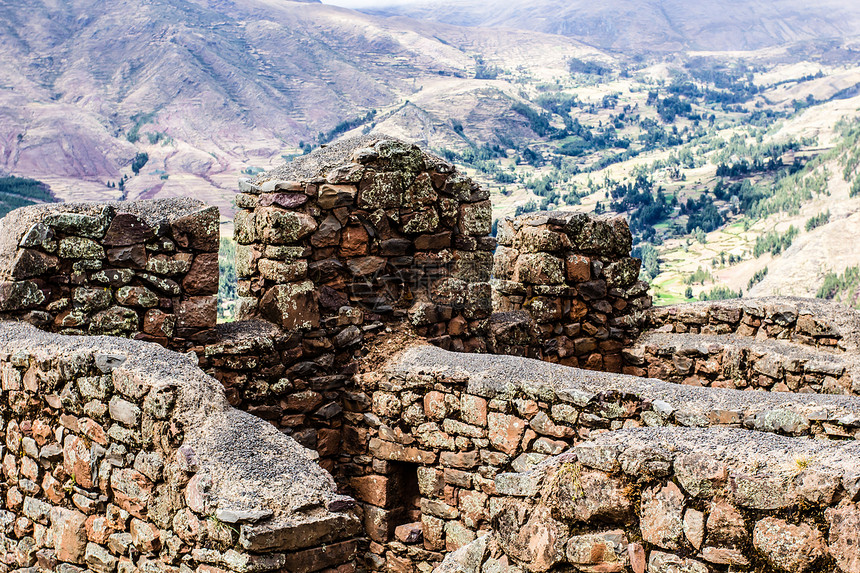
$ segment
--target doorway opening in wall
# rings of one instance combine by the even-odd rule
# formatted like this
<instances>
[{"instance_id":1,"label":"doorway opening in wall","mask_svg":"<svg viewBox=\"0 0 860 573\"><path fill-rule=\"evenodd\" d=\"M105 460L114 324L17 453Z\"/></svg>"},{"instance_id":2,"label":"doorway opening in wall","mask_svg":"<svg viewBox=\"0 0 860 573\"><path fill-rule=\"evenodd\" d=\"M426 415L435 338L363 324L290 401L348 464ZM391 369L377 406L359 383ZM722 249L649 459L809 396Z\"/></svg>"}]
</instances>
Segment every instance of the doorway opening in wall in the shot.
<instances>
[{"instance_id":1,"label":"doorway opening in wall","mask_svg":"<svg viewBox=\"0 0 860 573\"><path fill-rule=\"evenodd\" d=\"M232 322L236 319L239 301L237 292L236 255L236 242L231 238L222 236L220 239L219 254L218 318L218 323Z\"/></svg>"},{"instance_id":2,"label":"doorway opening in wall","mask_svg":"<svg viewBox=\"0 0 860 573\"><path fill-rule=\"evenodd\" d=\"M423 539L421 532L421 510L420 503L421 497L418 482L418 465L404 462L392 462L393 491L396 504L393 514L395 529L395 537L400 541L407 544L422 543Z\"/></svg>"}]
</instances>

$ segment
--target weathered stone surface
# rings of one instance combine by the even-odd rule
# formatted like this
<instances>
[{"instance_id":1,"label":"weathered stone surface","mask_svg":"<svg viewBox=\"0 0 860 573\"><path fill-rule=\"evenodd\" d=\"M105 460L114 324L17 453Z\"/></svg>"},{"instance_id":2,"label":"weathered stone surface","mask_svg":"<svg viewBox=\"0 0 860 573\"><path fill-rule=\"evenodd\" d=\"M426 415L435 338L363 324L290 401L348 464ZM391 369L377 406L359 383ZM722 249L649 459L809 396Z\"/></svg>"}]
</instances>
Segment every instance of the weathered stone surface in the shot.
<instances>
[{"instance_id":1,"label":"weathered stone surface","mask_svg":"<svg viewBox=\"0 0 860 573\"><path fill-rule=\"evenodd\" d=\"M511 507L498 516L498 541L506 553L525 563L529 571L536 572L547 571L566 558L565 542L568 535L567 527L553 518L549 509L544 507L537 508L523 525L518 522L516 507Z\"/></svg>"},{"instance_id":2,"label":"weathered stone surface","mask_svg":"<svg viewBox=\"0 0 860 573\"><path fill-rule=\"evenodd\" d=\"M593 519L599 519L609 523L622 522L630 516L633 509L632 501L629 496L631 491L625 482L599 471L584 470L574 464L565 464L559 470L557 476L557 489L549 499L547 503L558 509L560 516L570 520L587 522Z\"/></svg>"},{"instance_id":3,"label":"weathered stone surface","mask_svg":"<svg viewBox=\"0 0 860 573\"><path fill-rule=\"evenodd\" d=\"M679 488L672 482L668 482L665 486L646 489L642 495L640 525L643 539L647 542L667 550L676 550L681 548L684 539L683 524L684 497Z\"/></svg>"},{"instance_id":4,"label":"weathered stone surface","mask_svg":"<svg viewBox=\"0 0 860 573\"><path fill-rule=\"evenodd\" d=\"M57 560L73 563L83 563L87 542L87 538L85 525L87 517L82 513L58 507L51 509L51 521L53 533L53 545Z\"/></svg>"},{"instance_id":5,"label":"weathered stone surface","mask_svg":"<svg viewBox=\"0 0 860 573\"><path fill-rule=\"evenodd\" d=\"M127 246L146 242L155 237L155 232L152 227L135 215L128 213L119 213L114 217L101 242L105 245L111 247Z\"/></svg>"},{"instance_id":6,"label":"weathered stone surface","mask_svg":"<svg viewBox=\"0 0 860 573\"><path fill-rule=\"evenodd\" d=\"M306 282L277 285L269 289L261 301L260 306L261 313L268 319L286 329L300 328L298 329L316 328L319 324L319 309L314 285L311 281Z\"/></svg>"},{"instance_id":7,"label":"weathered stone surface","mask_svg":"<svg viewBox=\"0 0 860 573\"><path fill-rule=\"evenodd\" d=\"M503 452L510 455L516 452L518 446L526 425L525 421L519 418L499 413L490 413L488 416L488 438L493 446Z\"/></svg>"},{"instance_id":8,"label":"weathered stone surface","mask_svg":"<svg viewBox=\"0 0 860 573\"><path fill-rule=\"evenodd\" d=\"M313 217L304 213L292 211L286 211L273 207L267 207L256 210L256 226L257 236L265 243L277 245L281 245L294 243L316 231L318 225Z\"/></svg>"},{"instance_id":9,"label":"weathered stone surface","mask_svg":"<svg viewBox=\"0 0 860 573\"><path fill-rule=\"evenodd\" d=\"M177 243L183 247L205 252L218 252L219 222L220 215L217 207L205 207L196 212L171 221L171 231Z\"/></svg>"},{"instance_id":10,"label":"weathered stone surface","mask_svg":"<svg viewBox=\"0 0 860 573\"><path fill-rule=\"evenodd\" d=\"M651 552L648 563L648 573L708 573L709 569L704 563L693 559L687 559L671 554L661 552L656 550Z\"/></svg>"},{"instance_id":11,"label":"weathered stone surface","mask_svg":"<svg viewBox=\"0 0 860 573\"><path fill-rule=\"evenodd\" d=\"M783 520L769 517L756 522L753 532L753 544L757 551L764 555L770 565L784 571L802 573L807 570L811 570L816 561L828 553L821 532L807 524L793 525Z\"/></svg>"},{"instance_id":12,"label":"weathered stone surface","mask_svg":"<svg viewBox=\"0 0 860 573\"><path fill-rule=\"evenodd\" d=\"M118 289L115 294L117 302L123 305L130 306L136 306L146 308L152 308L158 305L159 301L159 297L153 292L145 287L135 287L125 286Z\"/></svg>"},{"instance_id":13,"label":"weathered stone surface","mask_svg":"<svg viewBox=\"0 0 860 573\"><path fill-rule=\"evenodd\" d=\"M72 259L100 259L105 257L105 250L100 244L90 239L72 236L64 238L60 241L58 254L61 258Z\"/></svg>"},{"instance_id":14,"label":"weathered stone surface","mask_svg":"<svg viewBox=\"0 0 860 573\"><path fill-rule=\"evenodd\" d=\"M860 545L860 508L855 504L851 503L835 508L830 508L824 513L830 527L828 540L830 553L841 571L848 573L860 573L860 553L857 549Z\"/></svg>"}]
</instances>

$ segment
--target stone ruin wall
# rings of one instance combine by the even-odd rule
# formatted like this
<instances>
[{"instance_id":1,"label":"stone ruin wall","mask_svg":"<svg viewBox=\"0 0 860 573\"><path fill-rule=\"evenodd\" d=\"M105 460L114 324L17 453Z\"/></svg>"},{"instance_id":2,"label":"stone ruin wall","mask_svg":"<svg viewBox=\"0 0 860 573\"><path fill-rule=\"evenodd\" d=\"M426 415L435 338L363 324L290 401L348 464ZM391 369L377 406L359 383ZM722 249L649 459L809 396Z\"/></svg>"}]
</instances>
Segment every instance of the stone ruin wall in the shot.
<instances>
[{"instance_id":1,"label":"stone ruin wall","mask_svg":"<svg viewBox=\"0 0 860 573\"><path fill-rule=\"evenodd\" d=\"M837 394L860 394L860 345L857 340L856 313L824 301L774 297L691 304L651 309L646 318L645 334L624 351L626 373L693 385L786 392L803 392Z\"/></svg>"},{"instance_id":2,"label":"stone ruin wall","mask_svg":"<svg viewBox=\"0 0 860 573\"><path fill-rule=\"evenodd\" d=\"M860 538L852 523L860 516L856 443L860 399L849 396L758 392L690 386L619 374L591 372L518 357L455 354L420 344L360 375L360 383L372 411L355 417L368 460L350 480L354 497L364 506L365 528L371 539L371 562L381 571L429 571L436 560L453 551L468 557L450 572L641 571L648 560L652 573L736 571L833 571L837 562L844 572L860 570L849 550ZM754 529L767 526L786 538L786 546L766 547ZM403 488L410 475L418 475L415 489ZM742 446L749 456L739 456L735 450Z\"/></svg>"},{"instance_id":3,"label":"stone ruin wall","mask_svg":"<svg viewBox=\"0 0 860 573\"><path fill-rule=\"evenodd\" d=\"M815 572L832 571L855 572L860 566L857 550L860 507L857 503L857 443L802 440L735 429L641 428L608 433L550 459L527 472L500 474L495 481L498 496L490 510L494 530L450 555L437 571L447 573L576 571L589 572L711 573L715 571Z\"/></svg>"},{"instance_id":4,"label":"stone ruin wall","mask_svg":"<svg viewBox=\"0 0 860 573\"><path fill-rule=\"evenodd\" d=\"M8 318L22 319L46 330L60 333L122 336L151 341L177 349L186 349L212 338L217 317L219 226L219 210L190 198L129 203L65 204L25 207L14 211L0 221L0 314Z\"/></svg>"},{"instance_id":5,"label":"stone ruin wall","mask_svg":"<svg viewBox=\"0 0 860 573\"><path fill-rule=\"evenodd\" d=\"M352 510L355 502L337 493L333 479L314 462L316 455L257 418L229 407L220 384L197 368L188 357L153 344L116 338L70 337L44 333L29 325L0 322L0 384L2 388L2 481L0 485L0 571L53 571L63 573L214 573L262 571L303 572L350 564L356 552L359 522Z\"/></svg>"},{"instance_id":6,"label":"stone ruin wall","mask_svg":"<svg viewBox=\"0 0 860 573\"><path fill-rule=\"evenodd\" d=\"M543 212L498 221L498 247L495 253L493 273L493 315L488 332L489 348L492 353L525 356L596 370L620 372L623 366L621 352L638 336L642 312L651 306L647 283L638 280L641 260L630 258L632 236L626 221L618 216L597 217L580 213Z\"/></svg>"},{"instance_id":7,"label":"stone ruin wall","mask_svg":"<svg viewBox=\"0 0 860 573\"><path fill-rule=\"evenodd\" d=\"M518 504L518 528L545 502L498 488L496 477L548 464L571 447L621 431L641 431L641 440L658 442L666 436L637 428L663 426L745 428L754 444L760 434L853 441L858 410L852 399L813 395L853 390L856 321L840 319L833 306L779 299L651 309L646 284L638 282L638 261L629 258L631 236L623 219L542 212L499 222L499 249L489 235L491 213L487 194L445 162L401 142L363 138L325 148L284 168L241 184L235 228L243 314L239 322L215 325L217 211L187 200L88 206L53 206L18 219L3 258L10 262L0 297L6 315L59 331L67 316L83 317L77 328L62 331L121 334L196 353L201 368L220 381L228 404L269 421L290 448L300 447L283 433L316 452L318 465L334 474L341 492L359 500L356 514L364 531L355 542L350 527L340 528L339 552L327 553L329 543L308 550L298 568L307 572L339 564L380 571L428 572L449 552L465 546L472 561L478 546L483 570L496 571L493 558L519 572L527 556L502 539L500 504ZM683 541L675 548L646 539L636 520L649 518L631 511L622 538L656 560L652 572L725 570ZM583 564L563 552L554 566L584 571L640 570L637 559ZM621 476L614 465L603 467L566 459L619 479L658 485L640 465ZM223 551L198 570L242 570L244 562ZM157 310L177 326L172 334L147 332L147 316ZM102 331L98 317L107 311L128 316L125 330ZM437 346L402 355L381 369L376 368L418 336ZM159 299L153 308L130 301L127 288L145 287ZM564 533L596 533L581 523L555 515ZM681 385L614 374L586 373L564 365L656 377ZM716 556L749 549L747 544L715 541ZM544 361L447 353L444 349L539 358ZM87 306L93 281L101 286L101 308ZM710 511L703 500L682 503L709 520ZM330 488L324 473L301 485ZM798 391L749 395L732 388ZM815 563L827 570L838 556L831 551ZM540 371L540 376L511 381L511 372ZM144 254L145 259L112 256L115 249ZM142 233L112 244L130 225ZM838 492L823 505L845 504L846 495ZM827 535L831 524L816 518L817 531ZM34 229L45 245L22 240ZM13 269L33 266L40 271L25 277ZM72 244L87 244L92 254L69 250ZM747 521L760 515L735 504ZM172 244L176 251L167 256L155 246ZM57 277L71 269L69 284ZM622 547L613 529L613 548Z\"/></svg>"}]
</instances>

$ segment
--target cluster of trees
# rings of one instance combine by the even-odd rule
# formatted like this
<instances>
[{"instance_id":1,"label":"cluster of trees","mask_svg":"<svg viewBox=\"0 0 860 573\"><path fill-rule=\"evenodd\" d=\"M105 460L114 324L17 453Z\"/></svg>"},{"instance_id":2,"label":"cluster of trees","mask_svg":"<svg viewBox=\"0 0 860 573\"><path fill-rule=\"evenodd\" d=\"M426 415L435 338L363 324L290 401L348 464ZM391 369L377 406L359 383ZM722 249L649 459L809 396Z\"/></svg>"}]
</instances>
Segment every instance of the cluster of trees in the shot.
<instances>
[{"instance_id":1,"label":"cluster of trees","mask_svg":"<svg viewBox=\"0 0 860 573\"><path fill-rule=\"evenodd\" d=\"M39 181L33 179L11 176L9 177L0 177L0 217L17 208L40 203L57 201L47 185Z\"/></svg>"},{"instance_id":2,"label":"cluster of trees","mask_svg":"<svg viewBox=\"0 0 860 573\"><path fill-rule=\"evenodd\" d=\"M790 247L794 239L800 232L792 225L783 235L777 231L773 231L757 237L753 252L756 258L768 252L775 256L779 254Z\"/></svg>"},{"instance_id":3,"label":"cluster of trees","mask_svg":"<svg viewBox=\"0 0 860 573\"><path fill-rule=\"evenodd\" d=\"M371 123L377 114L377 110L372 109L363 116L342 121L333 128L327 132L319 132L317 139L319 145L332 141L342 134L361 126Z\"/></svg>"},{"instance_id":4,"label":"cluster of trees","mask_svg":"<svg viewBox=\"0 0 860 573\"><path fill-rule=\"evenodd\" d=\"M764 267L763 269L756 271L750 279L748 283L748 290L752 288L756 284L760 282L767 276L768 272L768 267Z\"/></svg>"},{"instance_id":5,"label":"cluster of trees","mask_svg":"<svg viewBox=\"0 0 860 573\"><path fill-rule=\"evenodd\" d=\"M602 76L608 75L612 72L611 68L598 62L581 60L577 58L571 58L568 63L570 74L584 74Z\"/></svg>"},{"instance_id":6,"label":"cluster of trees","mask_svg":"<svg viewBox=\"0 0 860 573\"><path fill-rule=\"evenodd\" d=\"M147 153L143 152L138 152L135 156L132 161L131 168L135 175L139 175L141 169L148 163L149 157Z\"/></svg>"},{"instance_id":7,"label":"cluster of trees","mask_svg":"<svg viewBox=\"0 0 860 573\"><path fill-rule=\"evenodd\" d=\"M657 233L653 226L667 220L677 204L677 197L674 195L667 197L664 193L662 188L658 188L655 194L653 187L653 182L643 174L639 174L632 183L619 183L610 191L610 195L613 200L609 205L612 210L619 213L627 212L631 230L636 235L643 241L652 241Z\"/></svg>"},{"instance_id":8,"label":"cluster of trees","mask_svg":"<svg viewBox=\"0 0 860 573\"><path fill-rule=\"evenodd\" d=\"M806 221L805 228L806 231L809 232L817 228L827 224L830 220L831 216L829 209L827 212L821 213L812 217Z\"/></svg>"},{"instance_id":9,"label":"cluster of trees","mask_svg":"<svg viewBox=\"0 0 860 573\"><path fill-rule=\"evenodd\" d=\"M741 290L736 292L725 286L717 286L709 291L700 293L698 297L700 301L712 301L742 298L743 294Z\"/></svg>"},{"instance_id":10,"label":"cluster of trees","mask_svg":"<svg viewBox=\"0 0 860 573\"><path fill-rule=\"evenodd\" d=\"M858 295L860 295L860 266L853 266L845 269L843 273L829 273L826 275L822 285L817 292L816 297L824 299L837 300L855 307L860 306L858 299Z\"/></svg>"},{"instance_id":11,"label":"cluster of trees","mask_svg":"<svg viewBox=\"0 0 860 573\"><path fill-rule=\"evenodd\" d=\"M681 205L681 215L686 214L688 217L686 228L688 233L693 233L696 229L700 229L705 233L712 232L724 224L725 219L714 204L714 198L707 193L703 193L698 199L691 198Z\"/></svg>"}]
</instances>

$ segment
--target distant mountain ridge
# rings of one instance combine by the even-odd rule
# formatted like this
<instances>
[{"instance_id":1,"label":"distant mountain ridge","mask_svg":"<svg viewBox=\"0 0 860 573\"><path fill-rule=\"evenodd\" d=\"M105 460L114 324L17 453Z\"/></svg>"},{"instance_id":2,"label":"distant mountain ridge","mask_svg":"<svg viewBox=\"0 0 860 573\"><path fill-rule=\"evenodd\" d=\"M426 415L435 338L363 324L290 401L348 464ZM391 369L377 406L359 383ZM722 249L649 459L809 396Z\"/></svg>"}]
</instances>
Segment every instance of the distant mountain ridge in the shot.
<instances>
[{"instance_id":1,"label":"distant mountain ridge","mask_svg":"<svg viewBox=\"0 0 860 573\"><path fill-rule=\"evenodd\" d=\"M151 179L133 178L129 198L216 191L221 197L200 197L216 203L228 204L240 165L265 167L302 141L310 143L342 122L365 116L369 110L397 106L430 83L450 78L474 79L477 54L488 54L509 60L506 50L555 52L560 66L579 43L569 39L523 32L498 33L398 18L379 18L309 0L301 2L278 0L80 0L56 3L44 0L6 0L0 4L0 131L0 170L46 180L50 177L102 181L119 179L142 146L151 157L143 173ZM103 185L70 187L64 197L85 200L110 191ZM448 119L430 118L437 128Z\"/></svg>"},{"instance_id":2,"label":"distant mountain ridge","mask_svg":"<svg viewBox=\"0 0 860 573\"><path fill-rule=\"evenodd\" d=\"M641 52L685 50L753 50L804 41L860 36L860 2L849 0L817 0L813 2L793 0L605 0L598 2L587 0L419 0L415 2L385 5L385 0L380 0L380 6L362 10L377 15L400 15L420 19L471 26L516 28L565 35L604 49Z\"/></svg>"}]
</instances>

